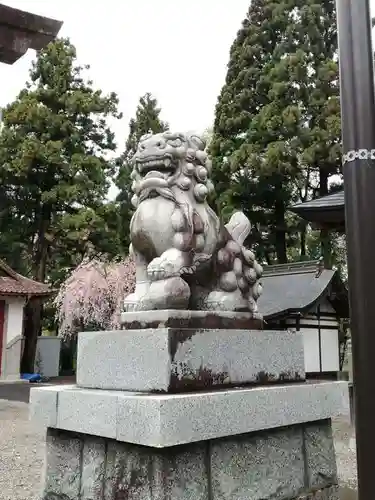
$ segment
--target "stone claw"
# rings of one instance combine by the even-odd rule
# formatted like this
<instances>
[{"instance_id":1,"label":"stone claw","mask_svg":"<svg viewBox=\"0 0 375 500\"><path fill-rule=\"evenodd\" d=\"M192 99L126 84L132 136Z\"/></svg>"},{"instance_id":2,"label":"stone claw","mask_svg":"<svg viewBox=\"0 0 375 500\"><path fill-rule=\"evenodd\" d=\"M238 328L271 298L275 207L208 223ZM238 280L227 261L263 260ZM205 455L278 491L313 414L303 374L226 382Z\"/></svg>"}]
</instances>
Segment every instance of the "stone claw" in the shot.
<instances>
[{"instance_id":1,"label":"stone claw","mask_svg":"<svg viewBox=\"0 0 375 500\"><path fill-rule=\"evenodd\" d=\"M162 256L152 260L148 266L147 271L149 278L153 281L158 281L164 279L170 278L171 277L180 276L180 270L176 268L175 263Z\"/></svg>"},{"instance_id":2,"label":"stone claw","mask_svg":"<svg viewBox=\"0 0 375 500\"><path fill-rule=\"evenodd\" d=\"M147 272L149 277L151 281L157 281L174 277L180 277L184 268L185 268L188 263L185 255L181 251L174 248L171 248L163 253L160 257L154 258L150 263L147 268Z\"/></svg>"}]
</instances>

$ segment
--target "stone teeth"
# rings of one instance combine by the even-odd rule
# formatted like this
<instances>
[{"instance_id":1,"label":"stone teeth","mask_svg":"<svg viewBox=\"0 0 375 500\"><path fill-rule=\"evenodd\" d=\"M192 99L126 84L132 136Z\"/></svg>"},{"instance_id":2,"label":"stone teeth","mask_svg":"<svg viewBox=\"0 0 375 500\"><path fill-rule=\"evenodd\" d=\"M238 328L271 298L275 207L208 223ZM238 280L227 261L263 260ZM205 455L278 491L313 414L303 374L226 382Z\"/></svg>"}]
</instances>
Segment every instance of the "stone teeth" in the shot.
<instances>
[{"instance_id":1,"label":"stone teeth","mask_svg":"<svg viewBox=\"0 0 375 500\"><path fill-rule=\"evenodd\" d=\"M138 168L141 173L144 169L156 168L161 167L169 168L171 165L171 159L169 158L160 158L162 159L157 159L147 160L139 163L139 164Z\"/></svg>"}]
</instances>

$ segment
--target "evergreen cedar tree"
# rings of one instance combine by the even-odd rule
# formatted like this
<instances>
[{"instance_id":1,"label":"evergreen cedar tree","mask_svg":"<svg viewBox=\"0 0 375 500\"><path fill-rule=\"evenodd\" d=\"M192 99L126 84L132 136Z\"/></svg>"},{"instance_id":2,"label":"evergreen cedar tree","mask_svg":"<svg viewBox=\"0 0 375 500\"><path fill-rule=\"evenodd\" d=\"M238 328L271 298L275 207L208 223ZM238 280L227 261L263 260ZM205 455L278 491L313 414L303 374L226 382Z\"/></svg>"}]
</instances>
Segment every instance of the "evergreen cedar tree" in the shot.
<instances>
[{"instance_id":1,"label":"evergreen cedar tree","mask_svg":"<svg viewBox=\"0 0 375 500\"><path fill-rule=\"evenodd\" d=\"M120 318L123 307L123 298L134 290L135 282L135 263L129 256L120 260L110 260L87 257L62 283L54 303L56 314L56 321L59 327L59 334L64 337L74 336L79 330L100 330L120 328ZM160 110L155 99L149 92L140 98L135 117L130 120L129 127L129 134L123 154L116 159L117 173L116 184L120 191L117 197L116 203L120 216L120 240L122 254L127 253L129 244L129 225L133 210L130 200L132 196L130 175L132 167L130 162L137 148L140 138L148 132L157 133L168 129L168 125L159 118Z\"/></svg>"},{"instance_id":2,"label":"evergreen cedar tree","mask_svg":"<svg viewBox=\"0 0 375 500\"><path fill-rule=\"evenodd\" d=\"M0 136L0 215L0 233L2 253L10 265L39 281L48 281L56 285L65 277L66 271L76 266L89 249L110 254L119 254L119 243L117 235L118 224L114 204L106 202L113 166L107 159L107 153L115 149L114 135L107 125L106 120L110 116L118 118L118 97L113 93L104 96L101 91L92 89L92 82L84 80L83 72L89 67L81 68L76 63L76 50L67 39L58 39L39 52L30 70L28 83L15 100L3 110L3 125ZM22 372L33 372L36 342L41 329L42 305L37 301L30 301L26 307L25 330L26 340L22 364Z\"/></svg>"},{"instance_id":3,"label":"evergreen cedar tree","mask_svg":"<svg viewBox=\"0 0 375 500\"><path fill-rule=\"evenodd\" d=\"M249 218L254 228L251 241L261 261L286 263L292 247L300 243L300 258L306 254L306 225L300 236L295 221L287 212L288 205L316 194L325 195L328 191L328 182L331 176L340 172L340 117L335 0L253 0L230 51L227 75L217 103L213 134L210 150L213 157L213 175L218 195L216 202L227 217L236 208L241 208Z\"/></svg>"}]
</instances>

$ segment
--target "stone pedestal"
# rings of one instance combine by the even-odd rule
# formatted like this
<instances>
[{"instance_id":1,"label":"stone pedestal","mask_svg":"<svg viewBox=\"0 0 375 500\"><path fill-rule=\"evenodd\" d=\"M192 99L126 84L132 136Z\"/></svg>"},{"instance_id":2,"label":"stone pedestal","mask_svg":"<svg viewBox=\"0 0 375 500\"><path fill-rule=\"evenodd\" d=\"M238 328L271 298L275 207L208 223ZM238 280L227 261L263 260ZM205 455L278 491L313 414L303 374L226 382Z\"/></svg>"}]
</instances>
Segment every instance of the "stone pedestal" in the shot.
<instances>
[{"instance_id":1,"label":"stone pedestal","mask_svg":"<svg viewBox=\"0 0 375 500\"><path fill-rule=\"evenodd\" d=\"M346 382L304 382L302 340L298 333L281 332L247 329L232 318L224 329L216 322L215 326L193 324L198 319L185 316L183 328L175 324L175 314L158 311L155 315L151 312L138 323L137 329L79 334L77 386L32 388L30 404L32 419L47 429L46 478L42 500L55 500L186 500L338 500L336 469L330 418L349 412Z\"/></svg>"},{"instance_id":2,"label":"stone pedestal","mask_svg":"<svg viewBox=\"0 0 375 500\"><path fill-rule=\"evenodd\" d=\"M210 499L231 500L296 499L338 500L336 464L330 421L325 420L303 425L297 425L259 433L253 433L158 449L65 431L49 429L47 435L47 471L43 499L66 500L76 499L89 500L151 499L206 500Z\"/></svg>"}]
</instances>

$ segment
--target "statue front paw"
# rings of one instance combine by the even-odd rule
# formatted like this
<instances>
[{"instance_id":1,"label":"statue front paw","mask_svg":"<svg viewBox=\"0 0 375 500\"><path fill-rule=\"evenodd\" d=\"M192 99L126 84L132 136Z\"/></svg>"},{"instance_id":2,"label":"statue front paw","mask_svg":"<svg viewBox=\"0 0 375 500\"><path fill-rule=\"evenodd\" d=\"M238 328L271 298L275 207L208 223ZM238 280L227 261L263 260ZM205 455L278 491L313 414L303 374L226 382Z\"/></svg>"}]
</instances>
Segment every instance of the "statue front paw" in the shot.
<instances>
[{"instance_id":1,"label":"statue front paw","mask_svg":"<svg viewBox=\"0 0 375 500\"><path fill-rule=\"evenodd\" d=\"M179 250L175 249L170 249L165 252L159 257L153 259L150 263L147 268L147 272L149 277L152 281L156 281L169 278L176 277L180 277L182 270L185 264L185 259L183 255Z\"/></svg>"}]
</instances>

